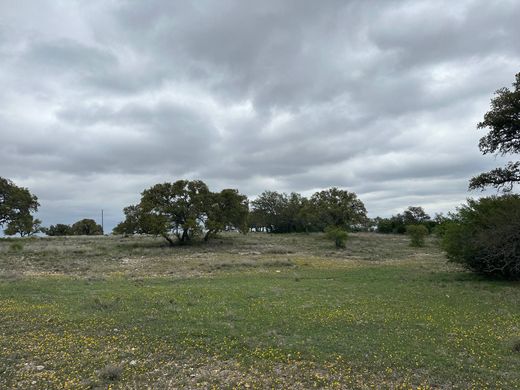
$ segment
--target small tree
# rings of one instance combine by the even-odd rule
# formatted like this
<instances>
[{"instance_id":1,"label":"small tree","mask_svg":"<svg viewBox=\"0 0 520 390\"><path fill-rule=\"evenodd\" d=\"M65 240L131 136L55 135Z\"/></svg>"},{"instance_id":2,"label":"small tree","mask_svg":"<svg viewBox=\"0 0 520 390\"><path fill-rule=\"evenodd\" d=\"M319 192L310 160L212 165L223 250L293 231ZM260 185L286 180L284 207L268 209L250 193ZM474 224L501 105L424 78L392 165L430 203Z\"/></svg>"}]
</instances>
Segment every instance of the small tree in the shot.
<instances>
[{"instance_id":1,"label":"small tree","mask_svg":"<svg viewBox=\"0 0 520 390\"><path fill-rule=\"evenodd\" d=\"M426 226L422 225L407 225L406 228L406 232L410 237L411 239L410 246L417 247L423 247L425 244L425 237L429 234L428 229Z\"/></svg>"}]
</instances>

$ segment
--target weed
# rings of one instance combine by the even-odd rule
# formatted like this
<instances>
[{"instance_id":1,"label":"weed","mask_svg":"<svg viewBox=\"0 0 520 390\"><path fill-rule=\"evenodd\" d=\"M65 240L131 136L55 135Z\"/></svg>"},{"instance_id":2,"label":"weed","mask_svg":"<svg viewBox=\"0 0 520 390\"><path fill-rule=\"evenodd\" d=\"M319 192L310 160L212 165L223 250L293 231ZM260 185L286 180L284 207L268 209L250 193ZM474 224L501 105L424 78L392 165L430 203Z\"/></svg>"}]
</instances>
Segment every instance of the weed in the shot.
<instances>
[{"instance_id":1,"label":"weed","mask_svg":"<svg viewBox=\"0 0 520 390\"><path fill-rule=\"evenodd\" d=\"M14 241L16 242L12 242L9 246L9 250L12 252L21 252L24 248L24 247L23 243L19 241Z\"/></svg>"},{"instance_id":2,"label":"weed","mask_svg":"<svg viewBox=\"0 0 520 390\"><path fill-rule=\"evenodd\" d=\"M121 304L121 298L118 297L114 299L110 300L106 299L102 299L98 297L95 297L93 301L93 305L92 305L94 309L103 311L108 310L113 310L118 308Z\"/></svg>"},{"instance_id":3,"label":"weed","mask_svg":"<svg viewBox=\"0 0 520 390\"><path fill-rule=\"evenodd\" d=\"M114 382L120 379L123 371L122 367L118 365L109 364L99 371L98 375L102 380Z\"/></svg>"}]
</instances>

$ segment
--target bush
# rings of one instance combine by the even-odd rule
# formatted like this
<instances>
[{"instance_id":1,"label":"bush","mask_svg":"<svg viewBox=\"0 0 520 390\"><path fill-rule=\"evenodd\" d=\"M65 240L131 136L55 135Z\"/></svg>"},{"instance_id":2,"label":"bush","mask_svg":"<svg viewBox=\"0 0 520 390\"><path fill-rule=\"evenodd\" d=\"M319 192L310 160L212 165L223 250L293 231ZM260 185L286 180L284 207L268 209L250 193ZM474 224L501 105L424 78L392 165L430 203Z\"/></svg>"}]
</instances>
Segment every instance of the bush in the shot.
<instances>
[{"instance_id":1,"label":"bush","mask_svg":"<svg viewBox=\"0 0 520 390\"><path fill-rule=\"evenodd\" d=\"M329 227L325 229L326 236L330 239L335 241L335 244L336 248L345 248L346 246L346 241L348 237L348 233L344 230L338 227Z\"/></svg>"},{"instance_id":2,"label":"bush","mask_svg":"<svg viewBox=\"0 0 520 390\"><path fill-rule=\"evenodd\" d=\"M118 365L109 364L99 371L99 376L102 380L109 381L116 381L120 379L123 371L122 367Z\"/></svg>"},{"instance_id":3,"label":"bush","mask_svg":"<svg viewBox=\"0 0 520 390\"><path fill-rule=\"evenodd\" d=\"M417 247L423 247L425 244L425 238L429 233L429 231L427 227L423 225L410 225L406 226L406 232L410 237L411 239L410 246Z\"/></svg>"},{"instance_id":4,"label":"bush","mask_svg":"<svg viewBox=\"0 0 520 390\"><path fill-rule=\"evenodd\" d=\"M20 252L23 250L23 246L24 247L22 242L16 241L17 242L12 242L9 247L10 251L15 252Z\"/></svg>"},{"instance_id":5,"label":"bush","mask_svg":"<svg viewBox=\"0 0 520 390\"><path fill-rule=\"evenodd\" d=\"M477 200L468 200L468 204L459 208L458 213L454 219L446 225L442 240L442 244L450 260L464 265L475 272L489 276L516 279L520 279L520 195L503 195L484 198Z\"/></svg>"}]
</instances>

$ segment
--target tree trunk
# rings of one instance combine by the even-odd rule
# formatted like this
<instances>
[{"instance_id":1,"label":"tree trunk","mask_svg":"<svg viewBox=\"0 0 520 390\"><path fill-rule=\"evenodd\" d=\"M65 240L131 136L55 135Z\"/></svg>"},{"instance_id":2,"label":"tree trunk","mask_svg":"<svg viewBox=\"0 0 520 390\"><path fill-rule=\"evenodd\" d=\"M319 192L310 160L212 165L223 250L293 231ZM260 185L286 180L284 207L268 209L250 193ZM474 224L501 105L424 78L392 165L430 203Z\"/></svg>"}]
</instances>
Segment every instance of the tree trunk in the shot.
<instances>
[{"instance_id":1,"label":"tree trunk","mask_svg":"<svg viewBox=\"0 0 520 390\"><path fill-rule=\"evenodd\" d=\"M164 233L160 235L167 240L170 246L174 246L175 244L175 242L167 235L169 234Z\"/></svg>"}]
</instances>

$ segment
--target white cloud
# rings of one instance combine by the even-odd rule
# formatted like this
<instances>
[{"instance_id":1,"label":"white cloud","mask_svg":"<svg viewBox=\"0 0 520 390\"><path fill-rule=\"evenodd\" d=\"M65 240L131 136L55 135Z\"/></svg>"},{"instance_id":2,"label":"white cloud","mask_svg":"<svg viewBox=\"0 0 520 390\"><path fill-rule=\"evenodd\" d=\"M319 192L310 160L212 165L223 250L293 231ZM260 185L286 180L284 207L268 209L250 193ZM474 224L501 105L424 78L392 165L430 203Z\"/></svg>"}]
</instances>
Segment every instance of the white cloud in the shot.
<instances>
[{"instance_id":1,"label":"white cloud","mask_svg":"<svg viewBox=\"0 0 520 390\"><path fill-rule=\"evenodd\" d=\"M61 1L4 3L0 4L0 152L3 158L0 174L28 187L40 198L43 223L71 222L105 209L109 224L118 222L123 207L138 200L140 192L154 183L182 178L200 178L216 189L235 187L252 197L267 189L308 194L325 187L338 186L357 192L371 215L389 215L413 204L424 206L430 212L445 211L466 199L468 178L501 162L481 156L476 145L483 132L474 128L487 109L493 90L511 84L519 64L520 6L514 1L384 1L265 1L254 5L233 0L186 3L157 0L147 2Z\"/></svg>"}]
</instances>

